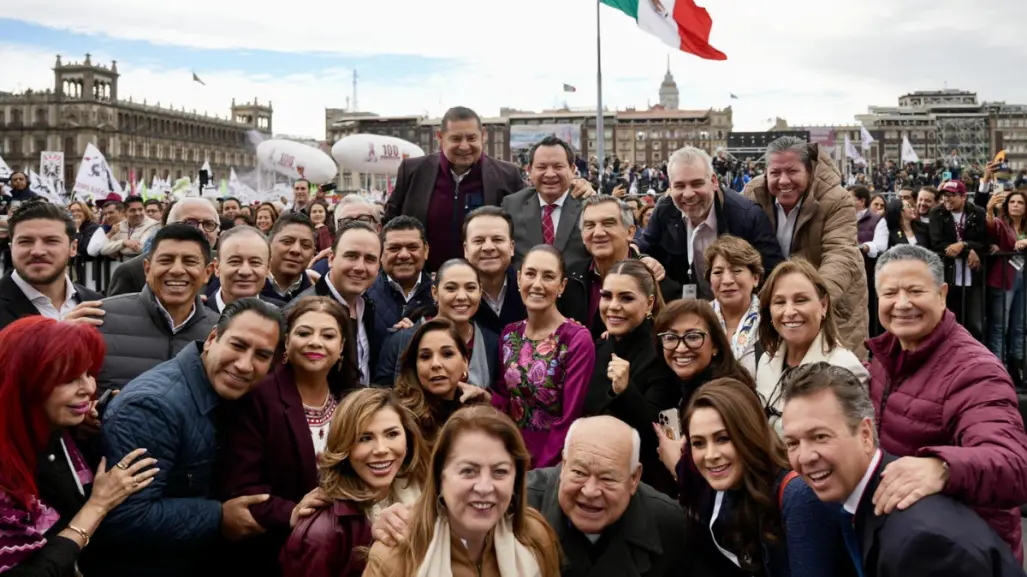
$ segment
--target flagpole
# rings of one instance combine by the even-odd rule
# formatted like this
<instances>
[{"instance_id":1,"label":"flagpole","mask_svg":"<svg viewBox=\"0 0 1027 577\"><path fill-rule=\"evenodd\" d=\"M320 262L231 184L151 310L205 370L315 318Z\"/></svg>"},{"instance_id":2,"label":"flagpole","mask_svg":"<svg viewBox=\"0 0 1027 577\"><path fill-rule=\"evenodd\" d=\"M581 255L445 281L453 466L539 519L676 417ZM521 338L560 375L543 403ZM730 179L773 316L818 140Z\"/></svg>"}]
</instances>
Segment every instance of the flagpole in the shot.
<instances>
[{"instance_id":1,"label":"flagpole","mask_svg":"<svg viewBox=\"0 0 1027 577\"><path fill-rule=\"evenodd\" d=\"M602 90L601 51L601 35L600 18L601 0L596 0L596 30L597 52L597 110L596 114L597 158L599 175L600 189L602 191L602 181L605 173L604 166L604 146L605 142L603 121L604 121Z\"/></svg>"}]
</instances>

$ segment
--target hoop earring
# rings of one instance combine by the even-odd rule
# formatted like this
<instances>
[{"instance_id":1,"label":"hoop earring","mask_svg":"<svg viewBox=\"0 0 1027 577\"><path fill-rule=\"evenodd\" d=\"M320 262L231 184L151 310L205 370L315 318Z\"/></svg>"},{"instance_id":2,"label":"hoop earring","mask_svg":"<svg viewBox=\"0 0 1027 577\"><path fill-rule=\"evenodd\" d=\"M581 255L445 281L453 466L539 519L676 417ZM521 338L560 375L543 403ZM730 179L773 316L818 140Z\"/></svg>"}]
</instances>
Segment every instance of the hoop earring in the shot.
<instances>
[{"instance_id":1,"label":"hoop earring","mask_svg":"<svg viewBox=\"0 0 1027 577\"><path fill-rule=\"evenodd\" d=\"M648 311L646 315L647 320L648 319L652 319L653 317L653 315L651 311Z\"/></svg>"}]
</instances>

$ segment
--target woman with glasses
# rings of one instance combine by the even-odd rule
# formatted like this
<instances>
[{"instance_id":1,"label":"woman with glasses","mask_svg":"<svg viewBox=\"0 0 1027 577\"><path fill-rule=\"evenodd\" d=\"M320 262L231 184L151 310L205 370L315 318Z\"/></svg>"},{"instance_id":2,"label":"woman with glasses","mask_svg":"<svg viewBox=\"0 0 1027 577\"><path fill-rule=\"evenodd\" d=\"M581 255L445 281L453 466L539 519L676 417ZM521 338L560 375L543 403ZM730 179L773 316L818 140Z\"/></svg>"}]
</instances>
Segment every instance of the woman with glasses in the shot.
<instances>
[{"instance_id":1,"label":"woman with glasses","mask_svg":"<svg viewBox=\"0 0 1027 577\"><path fill-rule=\"evenodd\" d=\"M755 375L756 365L761 351L757 352L757 335L760 322L759 300L755 292L764 275L761 255L746 240L730 235L722 235L707 248L704 254L706 277L714 293L713 307L722 328L730 339L732 351L736 358L751 375Z\"/></svg>"},{"instance_id":2,"label":"woman with glasses","mask_svg":"<svg viewBox=\"0 0 1027 577\"><path fill-rule=\"evenodd\" d=\"M763 401L770 422L781 435L782 380L787 371L801 365L823 362L848 369L866 386L869 375L867 370L853 353L842 346L834 320L829 294L825 283L817 270L805 259L795 257L776 266L760 293L761 317L770 320L759 325L759 341L765 352L758 365L756 375L757 390Z\"/></svg>"},{"instance_id":3,"label":"woman with glasses","mask_svg":"<svg viewBox=\"0 0 1027 577\"><path fill-rule=\"evenodd\" d=\"M609 414L625 422L641 433L642 480L660 490L672 490L672 481L657 461L658 441L650 425L658 420L659 411L675 408L680 395L679 389L672 384L673 377L654 343L653 315L658 315L664 305L658 283L649 269L637 259L618 261L607 273L600 293L599 312L608 333L607 338L597 341L596 363L585 402L585 416Z\"/></svg>"},{"instance_id":4,"label":"woman with glasses","mask_svg":"<svg viewBox=\"0 0 1027 577\"><path fill-rule=\"evenodd\" d=\"M686 441L683 455L678 444L663 436L660 443L670 462L680 456L677 468L681 489L681 501L689 516L698 520L689 539L709 572L723 577L831 577L846 574L842 568L851 562L841 546L841 534L837 512L823 504L812 489L790 469L786 450L779 437L767 426L762 404L749 386L732 379L717 379L695 393L684 412L682 427Z\"/></svg>"},{"instance_id":5,"label":"woman with glasses","mask_svg":"<svg viewBox=\"0 0 1027 577\"><path fill-rule=\"evenodd\" d=\"M520 429L532 458L532 468L548 467L559 464L566 434L572 422L583 414L585 398L595 361L595 349L589 329L571 319L564 317L557 308L556 301L566 287L567 279L561 253L550 245L542 244L529 250L522 261L518 277L518 287L527 312L527 320L507 325L501 338L503 375L497 381L493 398L494 406L511 416Z\"/></svg>"},{"instance_id":6,"label":"woman with glasses","mask_svg":"<svg viewBox=\"0 0 1027 577\"><path fill-rule=\"evenodd\" d=\"M437 307L437 317L451 320L465 342L469 353L468 382L487 389L491 389L499 373L499 336L472 320L479 309L482 293L479 272L463 259L450 259L442 264L435 276L435 282L432 288L432 297ZM400 370L400 357L416 331L416 326L395 332L385 342L373 380L377 384L391 386Z\"/></svg>"}]
</instances>

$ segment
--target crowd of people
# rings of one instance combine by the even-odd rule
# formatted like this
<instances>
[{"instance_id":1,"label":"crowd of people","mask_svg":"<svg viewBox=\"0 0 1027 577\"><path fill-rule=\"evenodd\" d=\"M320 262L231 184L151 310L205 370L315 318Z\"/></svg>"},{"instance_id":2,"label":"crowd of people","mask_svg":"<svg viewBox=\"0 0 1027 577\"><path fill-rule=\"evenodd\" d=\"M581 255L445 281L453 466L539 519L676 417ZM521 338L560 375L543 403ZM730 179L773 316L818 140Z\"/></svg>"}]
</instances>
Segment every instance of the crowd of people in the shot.
<instances>
[{"instance_id":1,"label":"crowd of people","mask_svg":"<svg viewBox=\"0 0 1027 577\"><path fill-rule=\"evenodd\" d=\"M482 124L475 111L457 106L445 114L438 137L442 152L402 162L393 192L382 206L356 194L332 200L300 179L290 206L189 197L163 203L111 197L99 210L82 202L63 207L20 194L5 222L10 265L0 282L0 575L59 576L534 576L1024 576L1020 506L1027 502L1027 435L1011 368L1022 367L1023 327L976 316L975 298L988 298L1008 318L1023 294L1022 263L1023 243L1024 192L998 193L971 201L959 179L894 199L879 214L867 187L845 188L834 161L816 145L786 136L769 144L762 173L753 168L739 193L721 178L724 163L691 146L677 150L661 170L665 193L608 192L581 174L573 148L556 137L543 138L527 152L527 184L519 167L482 154ZM109 282L97 287L86 256L118 263Z\"/></svg>"}]
</instances>

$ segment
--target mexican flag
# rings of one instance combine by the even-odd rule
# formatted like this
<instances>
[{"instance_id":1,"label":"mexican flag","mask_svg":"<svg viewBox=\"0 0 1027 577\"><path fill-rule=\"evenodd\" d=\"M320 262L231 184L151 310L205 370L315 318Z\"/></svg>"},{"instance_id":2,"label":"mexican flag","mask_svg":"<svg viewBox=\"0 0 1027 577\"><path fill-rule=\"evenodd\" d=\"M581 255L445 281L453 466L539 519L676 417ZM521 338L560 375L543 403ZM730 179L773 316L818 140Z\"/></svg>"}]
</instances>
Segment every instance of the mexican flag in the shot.
<instances>
[{"instance_id":1,"label":"mexican flag","mask_svg":"<svg viewBox=\"0 0 1027 577\"><path fill-rule=\"evenodd\" d=\"M634 18L641 29L657 37L667 44L681 50L709 60L726 60L727 56L709 44L709 37L713 22L705 8L697 6L693 0L599 0L604 4L617 9Z\"/></svg>"}]
</instances>

